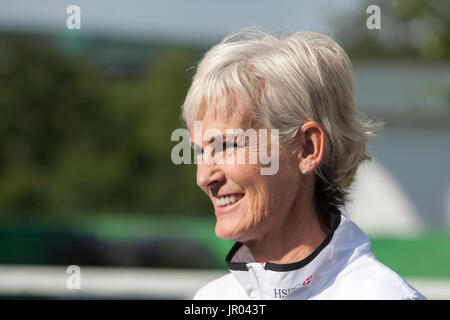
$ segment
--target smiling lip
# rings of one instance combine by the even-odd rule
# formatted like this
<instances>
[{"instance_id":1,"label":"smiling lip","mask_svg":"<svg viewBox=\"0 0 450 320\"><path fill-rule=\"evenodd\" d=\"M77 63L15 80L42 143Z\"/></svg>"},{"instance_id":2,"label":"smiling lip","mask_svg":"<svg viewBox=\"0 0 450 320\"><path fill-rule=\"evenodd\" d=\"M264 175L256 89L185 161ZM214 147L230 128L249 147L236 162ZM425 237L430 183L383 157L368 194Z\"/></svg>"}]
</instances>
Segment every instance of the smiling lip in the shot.
<instances>
[{"instance_id":1,"label":"smiling lip","mask_svg":"<svg viewBox=\"0 0 450 320\"><path fill-rule=\"evenodd\" d=\"M241 201L245 195L246 194L233 194L235 196L240 197L238 198L240 199L235 202L225 206L219 206L217 203L217 197L214 202L215 206L215 211L217 215L224 214L229 212L235 209L241 202ZM226 196L230 196L231 194L230 194Z\"/></svg>"}]
</instances>

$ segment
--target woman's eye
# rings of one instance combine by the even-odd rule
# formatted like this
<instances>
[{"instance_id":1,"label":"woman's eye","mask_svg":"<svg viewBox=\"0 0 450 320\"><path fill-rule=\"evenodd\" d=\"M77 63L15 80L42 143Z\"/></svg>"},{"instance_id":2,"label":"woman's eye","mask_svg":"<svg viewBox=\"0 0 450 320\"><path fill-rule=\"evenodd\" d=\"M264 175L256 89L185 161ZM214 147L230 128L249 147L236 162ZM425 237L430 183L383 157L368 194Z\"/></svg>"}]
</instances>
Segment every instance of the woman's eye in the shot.
<instances>
[{"instance_id":1,"label":"woman's eye","mask_svg":"<svg viewBox=\"0 0 450 320\"><path fill-rule=\"evenodd\" d=\"M237 147L237 144L229 142L224 142L223 144L223 148L224 150L230 147Z\"/></svg>"}]
</instances>

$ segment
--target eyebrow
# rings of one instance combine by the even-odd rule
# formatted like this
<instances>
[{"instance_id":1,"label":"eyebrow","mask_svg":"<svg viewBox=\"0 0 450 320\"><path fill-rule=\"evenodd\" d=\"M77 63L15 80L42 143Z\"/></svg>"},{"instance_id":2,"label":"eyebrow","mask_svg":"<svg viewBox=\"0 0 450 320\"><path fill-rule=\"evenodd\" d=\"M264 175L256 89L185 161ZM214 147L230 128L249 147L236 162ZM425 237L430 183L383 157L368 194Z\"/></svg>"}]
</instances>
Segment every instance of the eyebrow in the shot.
<instances>
[{"instance_id":1,"label":"eyebrow","mask_svg":"<svg viewBox=\"0 0 450 320\"><path fill-rule=\"evenodd\" d=\"M211 138L207 144L208 145L212 143L218 137L222 137L222 141L227 141L227 138L231 137L238 138L234 135L228 135L224 134L221 136L217 136L211 137ZM192 142L191 143L191 147L193 148L202 149L201 147L196 144Z\"/></svg>"}]
</instances>

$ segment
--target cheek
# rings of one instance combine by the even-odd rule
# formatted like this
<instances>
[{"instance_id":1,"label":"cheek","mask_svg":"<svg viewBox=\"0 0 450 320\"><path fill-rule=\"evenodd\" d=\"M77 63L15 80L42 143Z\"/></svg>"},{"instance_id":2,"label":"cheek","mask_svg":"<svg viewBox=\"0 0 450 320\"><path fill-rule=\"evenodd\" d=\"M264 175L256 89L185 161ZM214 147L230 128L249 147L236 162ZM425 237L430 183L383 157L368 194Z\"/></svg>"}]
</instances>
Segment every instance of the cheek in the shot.
<instances>
[{"instance_id":1,"label":"cheek","mask_svg":"<svg viewBox=\"0 0 450 320\"><path fill-rule=\"evenodd\" d=\"M285 171L281 170L276 175L270 176L258 176L260 177L253 182L255 182L252 188L252 200L251 204L254 223L260 223L265 221L269 221L269 224L282 217L288 212L296 193L297 177L295 172Z\"/></svg>"},{"instance_id":2,"label":"cheek","mask_svg":"<svg viewBox=\"0 0 450 320\"><path fill-rule=\"evenodd\" d=\"M246 228L250 229L250 228L258 226L260 228L264 223L270 219L276 209L273 200L272 191L269 184L262 178L260 176L259 179L255 179L247 190L248 191L247 206L245 214L247 219L245 219L246 223Z\"/></svg>"},{"instance_id":3,"label":"cheek","mask_svg":"<svg viewBox=\"0 0 450 320\"><path fill-rule=\"evenodd\" d=\"M285 167L279 171L276 175L266 176L260 174L260 165L231 165L225 166L226 176L230 180L246 193L245 203L240 212L239 217L233 216L225 217L220 226L228 228L225 233L233 233L240 234L244 232L248 238L258 234L267 232L272 228L276 228L276 221L282 217L284 212L287 211L292 201L291 195L296 186L296 178L295 173Z\"/></svg>"},{"instance_id":4,"label":"cheek","mask_svg":"<svg viewBox=\"0 0 450 320\"><path fill-rule=\"evenodd\" d=\"M228 179L233 181L233 184L237 185L245 194L245 201L240 214L239 221L234 221L239 223L243 229L249 229L253 226L259 224L267 216L270 211L271 204L270 187L269 189L264 177L260 175L260 166L247 164L245 165L230 165L226 167L226 175Z\"/></svg>"}]
</instances>

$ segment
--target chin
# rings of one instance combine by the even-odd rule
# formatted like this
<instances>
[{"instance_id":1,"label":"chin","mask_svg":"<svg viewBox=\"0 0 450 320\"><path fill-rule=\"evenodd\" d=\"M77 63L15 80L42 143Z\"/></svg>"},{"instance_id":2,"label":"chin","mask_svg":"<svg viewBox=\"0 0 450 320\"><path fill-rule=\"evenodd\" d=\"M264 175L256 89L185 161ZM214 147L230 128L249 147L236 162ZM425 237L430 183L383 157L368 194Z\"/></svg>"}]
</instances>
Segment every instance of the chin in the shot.
<instances>
[{"instance_id":1,"label":"chin","mask_svg":"<svg viewBox=\"0 0 450 320\"><path fill-rule=\"evenodd\" d=\"M216 225L215 229L215 233L218 238L229 240L235 240L235 233L233 229L232 228L228 228L224 226L221 223L217 222Z\"/></svg>"},{"instance_id":2,"label":"chin","mask_svg":"<svg viewBox=\"0 0 450 320\"><path fill-rule=\"evenodd\" d=\"M218 238L224 239L228 240L239 241L241 237L241 233L238 226L234 223L231 221L222 221L228 219L218 218L216 224L215 229L215 233Z\"/></svg>"}]
</instances>

